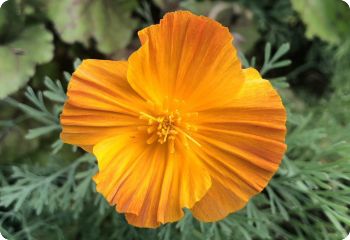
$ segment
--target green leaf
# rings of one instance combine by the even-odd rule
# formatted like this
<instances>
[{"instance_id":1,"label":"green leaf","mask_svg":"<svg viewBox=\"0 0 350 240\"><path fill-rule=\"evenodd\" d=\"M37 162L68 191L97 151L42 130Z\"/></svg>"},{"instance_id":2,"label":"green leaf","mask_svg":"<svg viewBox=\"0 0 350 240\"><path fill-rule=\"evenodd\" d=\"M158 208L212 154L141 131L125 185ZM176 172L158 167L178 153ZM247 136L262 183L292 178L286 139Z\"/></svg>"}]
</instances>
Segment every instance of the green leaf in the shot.
<instances>
[{"instance_id":1,"label":"green leaf","mask_svg":"<svg viewBox=\"0 0 350 240\"><path fill-rule=\"evenodd\" d=\"M45 85L48 89L43 92L44 96L51 100L51 101L60 103L64 103L66 99L66 95L62 85L60 81L53 82L49 77L46 77L44 81Z\"/></svg>"},{"instance_id":2,"label":"green leaf","mask_svg":"<svg viewBox=\"0 0 350 240\"><path fill-rule=\"evenodd\" d=\"M47 31L43 25L34 25L32 26L26 27L16 39L3 45L0 44L0 59L2 59L0 66L0 99L4 98L10 94L14 93L28 81L35 73L35 66L38 64L42 64L48 62L52 59L54 47L52 43L53 37L51 33Z\"/></svg>"},{"instance_id":3,"label":"green leaf","mask_svg":"<svg viewBox=\"0 0 350 240\"><path fill-rule=\"evenodd\" d=\"M20 11L19 5L14 1L8 1L4 3L0 9L0 45L4 44L5 42L9 42L13 40L21 33L25 26L24 21L24 16ZM8 19L16 19L16 21L11 21Z\"/></svg>"},{"instance_id":4,"label":"green leaf","mask_svg":"<svg viewBox=\"0 0 350 240\"><path fill-rule=\"evenodd\" d=\"M281 56L282 57L289 51L290 47L289 43L282 44L278 50L275 52L271 58L271 44L267 43L265 47L264 62L264 63L261 69L261 73L263 76L268 72L274 69L279 68L285 67L291 64L291 60L280 60Z\"/></svg>"},{"instance_id":5,"label":"green leaf","mask_svg":"<svg viewBox=\"0 0 350 240\"><path fill-rule=\"evenodd\" d=\"M289 43L286 43L282 44L274 55L272 59L270 60L273 62L277 61L278 60L287 53L290 49L290 45ZM271 45L270 46L271 48Z\"/></svg>"},{"instance_id":6,"label":"green leaf","mask_svg":"<svg viewBox=\"0 0 350 240\"><path fill-rule=\"evenodd\" d=\"M215 3L207 0L202 1L190 0L183 0L185 1L181 1L180 4L181 7L191 11L199 15L208 15L208 14L213 7ZM157 1L154 2L165 2L166 1L161 1ZM162 4L166 5L164 3Z\"/></svg>"},{"instance_id":7,"label":"green leaf","mask_svg":"<svg viewBox=\"0 0 350 240\"><path fill-rule=\"evenodd\" d=\"M306 35L309 38L318 37L332 44L339 44L343 38L346 38L350 33L349 23L350 19L350 12L348 7L346 3L339 0L291 0L293 7L300 15L307 28Z\"/></svg>"},{"instance_id":8,"label":"green leaf","mask_svg":"<svg viewBox=\"0 0 350 240\"><path fill-rule=\"evenodd\" d=\"M129 1L121 0L102 0L98 1L84 0L79 1L71 0L62 0L58 1L47 1L48 14L54 23L56 29L60 36L65 42L70 43L79 42L88 47L92 39L96 40L96 46L99 51L106 54L111 54L120 49L124 48L129 42L136 26L137 22L130 17L132 11L136 5L136 1L134 0Z\"/></svg>"},{"instance_id":9,"label":"green leaf","mask_svg":"<svg viewBox=\"0 0 350 240\"><path fill-rule=\"evenodd\" d=\"M38 137L49 133L55 130L61 129L59 125L51 125L49 126L41 127L33 129L30 129L28 133L25 137L27 138L25 139L33 139Z\"/></svg>"}]
</instances>

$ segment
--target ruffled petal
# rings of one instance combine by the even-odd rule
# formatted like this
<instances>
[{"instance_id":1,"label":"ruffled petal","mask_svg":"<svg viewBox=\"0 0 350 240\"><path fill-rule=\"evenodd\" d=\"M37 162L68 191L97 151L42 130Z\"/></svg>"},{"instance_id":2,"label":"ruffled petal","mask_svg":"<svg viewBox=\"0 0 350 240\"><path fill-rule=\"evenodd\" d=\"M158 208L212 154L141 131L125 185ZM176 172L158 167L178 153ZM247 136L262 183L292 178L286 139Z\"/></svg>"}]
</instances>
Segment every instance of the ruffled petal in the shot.
<instances>
[{"instance_id":1,"label":"ruffled petal","mask_svg":"<svg viewBox=\"0 0 350 240\"><path fill-rule=\"evenodd\" d=\"M70 81L67 92L68 98L61 115L61 120L62 129L61 138L64 142L81 146L88 151L91 151L93 145L107 137L133 130L142 123L139 118L139 111L145 106L145 102L130 86L126 79L127 66L127 62L119 61L91 60L85 60L74 73Z\"/></svg>"},{"instance_id":2,"label":"ruffled petal","mask_svg":"<svg viewBox=\"0 0 350 240\"><path fill-rule=\"evenodd\" d=\"M201 221L210 222L217 221L226 217L229 213L234 212L239 210L245 206L246 202L239 197L233 192L228 189L223 185L214 180L212 182L212 186L204 197L197 203L194 206L191 210L194 217Z\"/></svg>"},{"instance_id":3,"label":"ruffled petal","mask_svg":"<svg viewBox=\"0 0 350 240\"><path fill-rule=\"evenodd\" d=\"M203 199L194 206L193 210L195 216L204 221L212 221L217 220L231 212L241 208L243 203L247 202L252 196L262 191L277 170L286 149L285 141L286 126L285 128L286 113L280 97L268 81L262 79L258 72L251 68L244 71L246 80L240 92L235 96L235 100L228 107L200 112L197 123L198 131L192 135L203 146L195 150L209 170L213 179L217 184L213 184L213 187ZM211 208L210 203L214 201L222 201L223 196L230 196L237 205L217 204L216 208L221 208L215 212L205 208Z\"/></svg>"},{"instance_id":4,"label":"ruffled petal","mask_svg":"<svg viewBox=\"0 0 350 240\"><path fill-rule=\"evenodd\" d=\"M232 44L232 36L226 27L206 17L193 15L185 10L166 14L159 24L151 26L138 33L142 43L142 47L129 57L128 80L131 86L144 98L161 105L165 98L185 100L188 110L198 110L225 105L232 100L232 96L237 92L244 80L240 62L237 57L236 51Z\"/></svg>"},{"instance_id":5,"label":"ruffled petal","mask_svg":"<svg viewBox=\"0 0 350 240\"><path fill-rule=\"evenodd\" d=\"M149 145L143 140L146 138L139 133L132 134L120 135L103 141L94 146L93 152L97 158L99 167L99 172L94 178L97 190L113 205L115 205L118 212L126 213L126 218L128 222L136 226L153 228L158 226L162 223L177 221L183 216L183 207L190 208L203 197L210 187L211 181L209 174L200 164L198 158L188 149L179 149L174 153L170 154L167 150L167 147L158 143Z\"/></svg>"}]
</instances>

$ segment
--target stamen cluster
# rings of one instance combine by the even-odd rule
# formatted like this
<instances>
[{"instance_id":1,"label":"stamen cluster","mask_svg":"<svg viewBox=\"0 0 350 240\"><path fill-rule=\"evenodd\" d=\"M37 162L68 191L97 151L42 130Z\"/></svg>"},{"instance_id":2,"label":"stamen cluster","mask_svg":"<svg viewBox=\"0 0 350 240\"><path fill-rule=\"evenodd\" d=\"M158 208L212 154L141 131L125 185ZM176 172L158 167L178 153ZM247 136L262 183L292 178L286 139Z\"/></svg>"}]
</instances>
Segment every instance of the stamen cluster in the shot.
<instances>
[{"instance_id":1,"label":"stamen cluster","mask_svg":"<svg viewBox=\"0 0 350 240\"><path fill-rule=\"evenodd\" d=\"M186 113L182 114L180 110L176 109L172 111L168 109L163 108L160 114L155 116L144 112L140 112L140 119L147 120L147 124L146 131L150 135L146 142L150 144L157 142L161 144L168 143L169 152L174 154L175 150L175 144L176 136L178 136L185 147L188 147L188 139L198 145L201 145L190 136L190 131L194 131L198 130L191 124L187 121L185 121L198 116L198 113ZM174 102L178 103L179 99Z\"/></svg>"}]
</instances>

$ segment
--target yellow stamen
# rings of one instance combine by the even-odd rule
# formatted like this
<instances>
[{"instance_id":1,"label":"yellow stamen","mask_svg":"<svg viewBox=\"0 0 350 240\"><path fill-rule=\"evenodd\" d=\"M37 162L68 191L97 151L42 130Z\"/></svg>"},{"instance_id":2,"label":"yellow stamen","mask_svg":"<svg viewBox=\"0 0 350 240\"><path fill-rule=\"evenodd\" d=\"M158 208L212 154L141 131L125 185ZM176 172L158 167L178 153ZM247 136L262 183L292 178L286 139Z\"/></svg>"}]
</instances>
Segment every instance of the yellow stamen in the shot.
<instances>
[{"instance_id":1,"label":"yellow stamen","mask_svg":"<svg viewBox=\"0 0 350 240\"><path fill-rule=\"evenodd\" d=\"M200 147L201 147L201 144L199 143L184 131L183 131L177 127L174 127L175 129L184 135L193 142Z\"/></svg>"},{"instance_id":2,"label":"yellow stamen","mask_svg":"<svg viewBox=\"0 0 350 240\"><path fill-rule=\"evenodd\" d=\"M198 146L201 147L201 144L194 139L188 132L192 130L196 131L198 129L196 127L188 123L183 123L182 121L181 112L177 109L174 111L169 111L169 109L163 109L159 116L153 116L149 114L144 112L140 112L140 119L148 120L148 125L145 129L150 136L147 140L147 144L152 144L157 141L161 144L168 143L168 149L170 153L175 153L175 145L176 135L180 134L179 135L181 144L183 144L187 149L189 146L189 141L191 141ZM199 114L195 112L190 113L186 113L184 122L188 118L195 117ZM180 101L175 101L174 105L180 104ZM165 105L169 105L166 102ZM185 130L182 130L183 126Z\"/></svg>"},{"instance_id":3,"label":"yellow stamen","mask_svg":"<svg viewBox=\"0 0 350 240\"><path fill-rule=\"evenodd\" d=\"M169 125L166 130L166 134L165 132L163 140L165 142L168 136L170 127Z\"/></svg>"},{"instance_id":4,"label":"yellow stamen","mask_svg":"<svg viewBox=\"0 0 350 240\"><path fill-rule=\"evenodd\" d=\"M158 121L160 120L146 113L142 112L140 112L140 117L141 119L145 119L145 118L142 117L146 117L146 119L149 119L150 119L156 122L160 122Z\"/></svg>"}]
</instances>

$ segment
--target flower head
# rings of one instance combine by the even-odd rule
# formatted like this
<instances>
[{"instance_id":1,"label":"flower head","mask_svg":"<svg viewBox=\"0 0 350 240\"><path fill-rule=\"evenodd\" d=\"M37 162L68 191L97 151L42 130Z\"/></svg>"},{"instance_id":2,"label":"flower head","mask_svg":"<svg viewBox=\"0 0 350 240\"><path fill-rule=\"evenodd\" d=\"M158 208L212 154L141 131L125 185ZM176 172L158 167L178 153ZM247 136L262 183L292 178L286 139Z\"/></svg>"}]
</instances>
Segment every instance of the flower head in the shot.
<instances>
[{"instance_id":1,"label":"flower head","mask_svg":"<svg viewBox=\"0 0 350 240\"><path fill-rule=\"evenodd\" d=\"M61 122L63 129L61 136L64 142L78 145L97 156L99 172L94 178L97 189L119 212L124 213L129 223L142 227L156 227L163 223L177 221L184 215L183 208L189 208L196 218L203 221L216 221L242 208L252 196L262 191L278 168L286 147L284 143L286 114L280 98L269 82L263 79L255 69L243 69L232 44L232 36L227 28L208 18L194 15L184 10L166 14L159 24L143 29L139 33L142 46L129 57L128 61L85 60L74 73L68 88L68 98L61 116Z\"/></svg>"}]
</instances>

